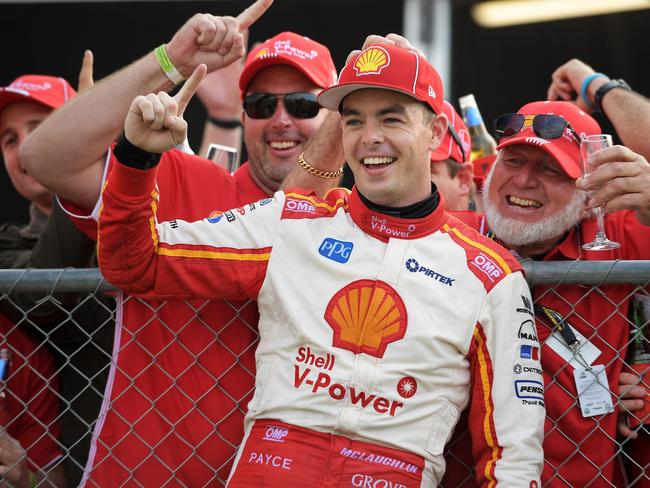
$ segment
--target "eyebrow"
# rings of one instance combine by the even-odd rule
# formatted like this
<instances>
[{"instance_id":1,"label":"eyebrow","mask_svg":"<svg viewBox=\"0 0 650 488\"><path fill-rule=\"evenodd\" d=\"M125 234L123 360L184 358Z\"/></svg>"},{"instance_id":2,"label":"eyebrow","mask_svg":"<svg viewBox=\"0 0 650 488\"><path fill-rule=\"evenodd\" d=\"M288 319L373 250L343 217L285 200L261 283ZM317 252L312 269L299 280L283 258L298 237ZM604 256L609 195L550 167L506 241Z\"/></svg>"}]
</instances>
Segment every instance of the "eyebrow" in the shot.
<instances>
[{"instance_id":1,"label":"eyebrow","mask_svg":"<svg viewBox=\"0 0 650 488\"><path fill-rule=\"evenodd\" d=\"M393 104L393 105L378 110L374 113L378 116L397 113L398 114L406 114L406 109L403 105L399 104ZM360 116L360 112L356 109L343 107L341 111L341 116Z\"/></svg>"}]
</instances>

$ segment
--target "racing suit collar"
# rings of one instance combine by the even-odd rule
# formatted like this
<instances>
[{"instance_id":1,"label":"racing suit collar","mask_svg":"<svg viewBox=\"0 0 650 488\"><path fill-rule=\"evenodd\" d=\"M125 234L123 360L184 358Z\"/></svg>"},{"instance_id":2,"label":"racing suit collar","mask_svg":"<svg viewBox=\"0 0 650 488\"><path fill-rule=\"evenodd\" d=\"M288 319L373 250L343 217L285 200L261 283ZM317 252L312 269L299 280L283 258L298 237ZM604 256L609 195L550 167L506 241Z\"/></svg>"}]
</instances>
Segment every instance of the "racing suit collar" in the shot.
<instances>
[{"instance_id":1,"label":"racing suit collar","mask_svg":"<svg viewBox=\"0 0 650 488\"><path fill-rule=\"evenodd\" d=\"M424 217L418 218L401 218L370 209L363 201L357 190L354 186L351 193L349 207L351 216L355 223L367 233L383 241L387 241L391 238L406 239L416 239L429 235L438 230L446 220L447 215L441 200L434 210Z\"/></svg>"}]
</instances>

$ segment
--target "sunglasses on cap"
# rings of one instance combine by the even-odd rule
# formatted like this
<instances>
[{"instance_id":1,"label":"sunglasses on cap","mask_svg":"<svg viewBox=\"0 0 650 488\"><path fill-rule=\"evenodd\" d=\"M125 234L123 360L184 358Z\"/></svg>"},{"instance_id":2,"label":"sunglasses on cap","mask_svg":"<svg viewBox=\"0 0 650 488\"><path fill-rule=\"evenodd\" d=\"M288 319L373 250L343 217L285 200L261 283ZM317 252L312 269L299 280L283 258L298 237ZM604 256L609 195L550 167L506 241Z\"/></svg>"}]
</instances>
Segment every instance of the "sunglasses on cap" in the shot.
<instances>
[{"instance_id":1,"label":"sunglasses on cap","mask_svg":"<svg viewBox=\"0 0 650 488\"><path fill-rule=\"evenodd\" d=\"M466 158L466 154L459 136L450 123L448 127L449 132L452 138L459 148L461 153L462 159L461 164L465 162L467 160Z\"/></svg>"},{"instance_id":2,"label":"sunglasses on cap","mask_svg":"<svg viewBox=\"0 0 650 488\"><path fill-rule=\"evenodd\" d=\"M277 108L279 98L283 100L285 109L290 116L300 119L308 119L316 116L321 108L317 100L317 95L309 92L294 92L282 95L266 93L254 93L245 97L243 103L243 107L246 113L250 118L257 119L267 119L273 116Z\"/></svg>"},{"instance_id":3,"label":"sunglasses on cap","mask_svg":"<svg viewBox=\"0 0 650 488\"><path fill-rule=\"evenodd\" d=\"M580 143L580 137L565 119L559 115L547 114L527 115L516 113L508 113L500 116L495 120L494 125L496 137L499 142L503 139L512 137L519 133L525 127L532 127L535 134L541 138L546 139L559 139L562 135L567 127L574 137L574 141L579 147Z\"/></svg>"}]
</instances>

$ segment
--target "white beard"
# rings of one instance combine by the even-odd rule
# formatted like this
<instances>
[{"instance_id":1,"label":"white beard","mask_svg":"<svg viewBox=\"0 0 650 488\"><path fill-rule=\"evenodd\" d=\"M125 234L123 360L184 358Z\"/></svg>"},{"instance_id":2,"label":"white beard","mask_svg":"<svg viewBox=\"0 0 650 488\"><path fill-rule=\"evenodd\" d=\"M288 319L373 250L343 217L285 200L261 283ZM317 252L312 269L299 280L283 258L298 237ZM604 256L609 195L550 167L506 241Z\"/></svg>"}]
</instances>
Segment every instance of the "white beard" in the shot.
<instances>
[{"instance_id":1,"label":"white beard","mask_svg":"<svg viewBox=\"0 0 650 488\"><path fill-rule=\"evenodd\" d=\"M492 168L485 182L482 195L484 212L489 226L498 239L511 246L523 246L546 241L562 236L572 227L580 222L588 195L582 190L575 189L570 202L555 214L545 218L538 222L530 223L503 216L499 211L495 203L491 202L488 195L492 177L496 164Z\"/></svg>"}]
</instances>

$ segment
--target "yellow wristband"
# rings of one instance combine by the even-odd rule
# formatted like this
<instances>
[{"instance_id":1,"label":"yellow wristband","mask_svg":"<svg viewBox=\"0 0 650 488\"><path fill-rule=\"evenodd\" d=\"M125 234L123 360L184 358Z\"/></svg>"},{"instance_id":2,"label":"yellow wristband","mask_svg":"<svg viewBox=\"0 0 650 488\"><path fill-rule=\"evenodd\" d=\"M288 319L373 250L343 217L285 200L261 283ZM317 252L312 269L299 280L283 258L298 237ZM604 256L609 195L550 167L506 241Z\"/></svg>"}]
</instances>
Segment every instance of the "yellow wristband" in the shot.
<instances>
[{"instance_id":1,"label":"yellow wristband","mask_svg":"<svg viewBox=\"0 0 650 488\"><path fill-rule=\"evenodd\" d=\"M165 44L162 44L156 48L154 52L157 60L161 68L168 78L176 85L181 83L186 80L182 75L177 69L167 54Z\"/></svg>"}]
</instances>

